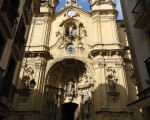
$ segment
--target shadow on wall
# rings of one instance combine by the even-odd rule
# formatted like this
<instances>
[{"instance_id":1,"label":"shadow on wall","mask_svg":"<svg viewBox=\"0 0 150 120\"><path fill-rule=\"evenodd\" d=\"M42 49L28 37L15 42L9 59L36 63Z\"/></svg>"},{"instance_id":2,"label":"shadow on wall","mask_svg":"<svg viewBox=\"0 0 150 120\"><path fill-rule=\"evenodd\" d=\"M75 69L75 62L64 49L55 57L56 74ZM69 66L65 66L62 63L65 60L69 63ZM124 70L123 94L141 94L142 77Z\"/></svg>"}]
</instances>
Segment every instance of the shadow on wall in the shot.
<instances>
[{"instance_id":1,"label":"shadow on wall","mask_svg":"<svg viewBox=\"0 0 150 120\"><path fill-rule=\"evenodd\" d=\"M60 97L57 97L57 99L54 103L54 99L53 96L50 96L52 100L48 99L44 99L49 97L45 96L48 93L44 93L38 90L32 90L31 92L31 96L21 96L15 95L13 105L14 110L11 114L6 120L32 120L36 119L37 120L50 119L54 120L59 117L59 119L64 120L69 120L75 118L73 117L77 117L77 119L75 120L82 119L94 119L99 120L97 119L119 120L123 118L125 119L123 120L131 120L129 119L133 117L139 120L143 120L139 116L141 115L135 116L134 116L128 111L127 106L127 96L126 89L120 85L119 86L116 82L116 85L110 87L110 83L105 83L107 84L100 84L92 93L92 97L84 101L84 96L80 96L80 95L77 97L81 97L82 101L78 104L71 102L64 103L64 98L61 102Z\"/></svg>"}]
</instances>

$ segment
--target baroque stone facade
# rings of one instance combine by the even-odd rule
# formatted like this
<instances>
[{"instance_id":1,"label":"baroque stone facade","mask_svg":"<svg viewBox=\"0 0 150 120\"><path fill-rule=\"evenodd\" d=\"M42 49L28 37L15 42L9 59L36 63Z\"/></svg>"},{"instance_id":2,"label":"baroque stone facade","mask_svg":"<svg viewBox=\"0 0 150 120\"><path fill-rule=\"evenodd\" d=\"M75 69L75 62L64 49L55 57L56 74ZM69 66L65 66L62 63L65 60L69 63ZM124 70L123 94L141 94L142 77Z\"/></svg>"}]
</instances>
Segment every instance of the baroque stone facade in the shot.
<instances>
[{"instance_id":1,"label":"baroque stone facade","mask_svg":"<svg viewBox=\"0 0 150 120\"><path fill-rule=\"evenodd\" d=\"M128 45L125 30L125 28L120 26L124 23L116 20L117 12L115 9L115 3L111 0L101 1L89 0L91 7L91 12L88 13L81 8L77 6L77 0L66 0L66 6L57 13L55 13L53 9L57 6L58 2L57 0L50 1L41 2L41 10L39 14L35 14L33 18L24 57L20 74L17 84L18 87L22 88L27 84L23 79L26 75L30 79L36 79L36 87L32 90L30 95L26 96L15 95L13 105L14 111L8 119L27 120L71 120L75 119L82 120L131 120L132 116L127 107L127 103L133 99L136 97L129 94L130 90L134 92L135 85L129 80L132 69L129 50L125 49Z\"/></svg>"}]
</instances>

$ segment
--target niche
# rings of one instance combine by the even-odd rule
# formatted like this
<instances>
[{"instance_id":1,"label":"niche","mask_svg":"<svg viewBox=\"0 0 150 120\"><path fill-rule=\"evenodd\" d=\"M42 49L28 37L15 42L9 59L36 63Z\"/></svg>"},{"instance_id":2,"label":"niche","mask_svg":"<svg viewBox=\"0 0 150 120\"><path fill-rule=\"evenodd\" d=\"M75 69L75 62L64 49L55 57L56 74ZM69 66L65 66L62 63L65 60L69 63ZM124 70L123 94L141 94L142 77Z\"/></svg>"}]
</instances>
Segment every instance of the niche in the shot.
<instances>
[{"instance_id":1,"label":"niche","mask_svg":"<svg viewBox=\"0 0 150 120\"><path fill-rule=\"evenodd\" d=\"M65 27L65 37L71 36L76 37L77 35L77 26L73 23L69 24Z\"/></svg>"}]
</instances>

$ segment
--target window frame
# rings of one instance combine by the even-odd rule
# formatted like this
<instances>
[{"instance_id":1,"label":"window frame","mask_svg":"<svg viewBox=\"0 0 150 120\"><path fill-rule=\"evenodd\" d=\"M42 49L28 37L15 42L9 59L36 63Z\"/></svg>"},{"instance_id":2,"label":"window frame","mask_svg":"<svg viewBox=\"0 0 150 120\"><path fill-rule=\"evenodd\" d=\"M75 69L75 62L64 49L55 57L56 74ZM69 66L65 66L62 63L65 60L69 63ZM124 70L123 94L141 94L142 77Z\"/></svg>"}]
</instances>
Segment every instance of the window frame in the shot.
<instances>
[{"instance_id":1,"label":"window frame","mask_svg":"<svg viewBox=\"0 0 150 120\"><path fill-rule=\"evenodd\" d=\"M7 40L6 39L5 36L2 34L2 32L0 32L0 39L1 39L1 36L3 41L2 42L0 41L1 44L3 42L4 44L3 45L2 44L0 45L0 61L2 58L5 49L6 43ZM1 45L2 45L2 46Z\"/></svg>"},{"instance_id":2,"label":"window frame","mask_svg":"<svg viewBox=\"0 0 150 120\"><path fill-rule=\"evenodd\" d=\"M150 80L150 57L149 57L145 60L145 64L149 78Z\"/></svg>"}]
</instances>

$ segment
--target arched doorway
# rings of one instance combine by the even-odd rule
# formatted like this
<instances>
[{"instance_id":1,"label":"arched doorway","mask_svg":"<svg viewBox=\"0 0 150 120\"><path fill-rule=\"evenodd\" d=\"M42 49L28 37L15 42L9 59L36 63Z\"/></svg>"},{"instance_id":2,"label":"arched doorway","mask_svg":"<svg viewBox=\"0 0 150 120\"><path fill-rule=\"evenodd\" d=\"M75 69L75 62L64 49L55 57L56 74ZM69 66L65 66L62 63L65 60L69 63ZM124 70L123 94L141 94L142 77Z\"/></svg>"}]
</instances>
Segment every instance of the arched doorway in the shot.
<instances>
[{"instance_id":1,"label":"arched doorway","mask_svg":"<svg viewBox=\"0 0 150 120\"><path fill-rule=\"evenodd\" d=\"M73 112L74 113L77 107L82 106L82 104L86 103L87 100L91 99L92 95L92 92L94 84L92 75L89 69L84 62L74 59L63 59L63 60L56 63L51 67L48 73L46 78L45 95L45 100L46 112L48 119L55 120L75 120L70 118L74 117L73 116Z\"/></svg>"},{"instance_id":2,"label":"arched doorway","mask_svg":"<svg viewBox=\"0 0 150 120\"><path fill-rule=\"evenodd\" d=\"M61 120L78 120L76 119L75 118L75 111L77 110L78 106L78 104L70 102L69 103L65 103L62 105L61 114ZM78 116L77 115L77 117L78 117Z\"/></svg>"}]
</instances>

